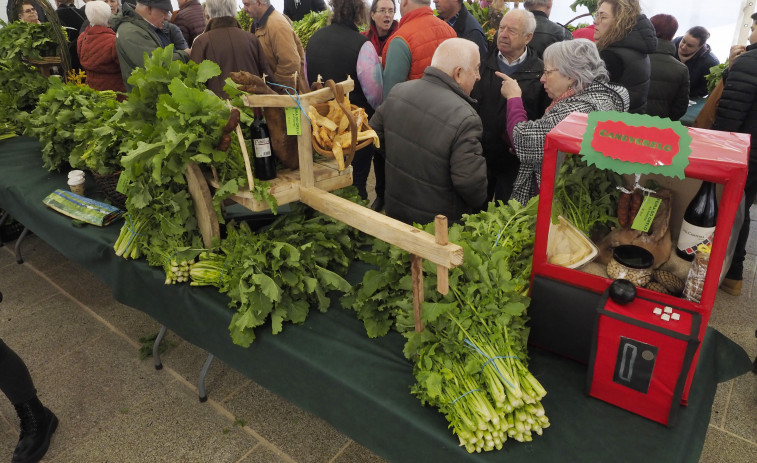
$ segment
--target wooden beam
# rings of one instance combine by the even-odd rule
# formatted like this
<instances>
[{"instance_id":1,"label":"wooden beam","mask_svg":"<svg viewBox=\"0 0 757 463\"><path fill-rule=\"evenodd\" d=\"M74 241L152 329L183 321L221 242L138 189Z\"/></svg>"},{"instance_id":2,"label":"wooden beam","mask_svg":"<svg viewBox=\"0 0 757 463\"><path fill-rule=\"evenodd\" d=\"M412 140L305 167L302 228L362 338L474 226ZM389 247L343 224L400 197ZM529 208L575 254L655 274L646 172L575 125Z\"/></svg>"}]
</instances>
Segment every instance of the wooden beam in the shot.
<instances>
[{"instance_id":1,"label":"wooden beam","mask_svg":"<svg viewBox=\"0 0 757 463\"><path fill-rule=\"evenodd\" d=\"M421 230L352 202L316 188L300 187L300 194L302 202L325 214L364 232L434 263L448 268L452 268L462 264L464 260L463 249L458 245L451 243L444 245L437 244L434 236Z\"/></svg>"},{"instance_id":2,"label":"wooden beam","mask_svg":"<svg viewBox=\"0 0 757 463\"><path fill-rule=\"evenodd\" d=\"M413 254L411 257L411 274L413 294L414 322L415 332L421 332L424 328L423 323L421 318L422 314L422 303L424 299L422 260L419 256Z\"/></svg>"},{"instance_id":3,"label":"wooden beam","mask_svg":"<svg viewBox=\"0 0 757 463\"><path fill-rule=\"evenodd\" d=\"M435 216L435 240L438 245L448 245L448 221L446 216L440 215ZM441 294L445 295L449 293L449 289L448 268L437 264L437 291Z\"/></svg>"}]
</instances>

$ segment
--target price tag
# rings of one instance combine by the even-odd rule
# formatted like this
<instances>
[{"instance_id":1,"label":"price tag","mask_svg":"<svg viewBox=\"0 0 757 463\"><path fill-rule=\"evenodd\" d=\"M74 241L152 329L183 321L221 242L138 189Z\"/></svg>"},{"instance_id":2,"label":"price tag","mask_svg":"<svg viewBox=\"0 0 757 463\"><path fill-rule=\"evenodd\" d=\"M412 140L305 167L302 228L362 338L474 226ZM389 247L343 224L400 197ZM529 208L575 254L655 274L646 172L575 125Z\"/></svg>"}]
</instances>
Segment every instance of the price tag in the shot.
<instances>
[{"instance_id":1,"label":"price tag","mask_svg":"<svg viewBox=\"0 0 757 463\"><path fill-rule=\"evenodd\" d=\"M126 188L128 183L127 176L123 175L119 176L118 182L116 186L116 191L123 194L126 194Z\"/></svg>"},{"instance_id":2,"label":"price tag","mask_svg":"<svg viewBox=\"0 0 757 463\"><path fill-rule=\"evenodd\" d=\"M287 130L287 135L302 135L301 124L301 118L300 114L301 112L300 108L295 108L289 107L285 109L286 124Z\"/></svg>"},{"instance_id":3,"label":"price tag","mask_svg":"<svg viewBox=\"0 0 757 463\"><path fill-rule=\"evenodd\" d=\"M639 210L632 224L631 228L638 231L649 232L650 228L662 201L660 198L649 196L645 196Z\"/></svg>"}]
</instances>

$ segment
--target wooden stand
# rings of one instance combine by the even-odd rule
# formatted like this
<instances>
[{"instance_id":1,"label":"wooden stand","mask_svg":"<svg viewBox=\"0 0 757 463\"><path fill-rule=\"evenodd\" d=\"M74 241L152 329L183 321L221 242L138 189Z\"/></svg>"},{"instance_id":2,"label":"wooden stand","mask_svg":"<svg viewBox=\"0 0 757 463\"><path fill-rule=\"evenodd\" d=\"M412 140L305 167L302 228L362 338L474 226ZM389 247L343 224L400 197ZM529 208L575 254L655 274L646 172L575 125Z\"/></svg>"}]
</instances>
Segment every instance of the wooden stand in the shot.
<instances>
[{"instance_id":1,"label":"wooden stand","mask_svg":"<svg viewBox=\"0 0 757 463\"><path fill-rule=\"evenodd\" d=\"M423 298L422 269L422 259L427 259L438 265L437 288L442 295L448 293L448 269L463 264L463 248L447 241L447 219L441 215L436 218L436 236L334 195L329 192L352 184L352 167L341 172L337 169L335 160L314 163L310 121L306 113L310 105L325 102L335 97L334 92L328 87L306 94L297 96L279 95L247 95L243 97L246 105L252 107L300 107L302 134L298 136L299 171L282 170L276 179L271 181L271 193L281 205L298 200L327 215L372 236L394 245L412 254L413 287L416 331L424 329L421 320L421 305ZM255 200L248 189L232 196L233 200L255 212L270 209L266 203ZM348 79L338 84L346 93L354 90L354 80ZM210 179L211 186L219 186Z\"/></svg>"}]
</instances>

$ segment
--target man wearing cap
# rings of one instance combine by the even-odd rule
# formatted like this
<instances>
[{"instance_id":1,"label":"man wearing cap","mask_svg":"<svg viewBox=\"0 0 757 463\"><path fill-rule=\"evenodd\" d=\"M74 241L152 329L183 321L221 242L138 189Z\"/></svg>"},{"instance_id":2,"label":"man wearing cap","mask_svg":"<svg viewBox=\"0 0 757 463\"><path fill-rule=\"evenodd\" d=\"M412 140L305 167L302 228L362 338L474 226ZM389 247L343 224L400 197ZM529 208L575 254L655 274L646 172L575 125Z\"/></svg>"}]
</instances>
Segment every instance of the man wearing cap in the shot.
<instances>
[{"instance_id":1,"label":"man wearing cap","mask_svg":"<svg viewBox=\"0 0 757 463\"><path fill-rule=\"evenodd\" d=\"M120 64L122 77L127 90L131 90L132 86L128 83L128 79L134 69L138 67L144 67L144 53L151 54L155 49L167 46L172 43L170 38L163 28L165 22L169 19L172 9L171 0L138 0L134 9L127 3L123 3L123 14L114 17L112 25L116 32L116 47ZM188 62L190 49L181 50L174 49L173 59Z\"/></svg>"}]
</instances>

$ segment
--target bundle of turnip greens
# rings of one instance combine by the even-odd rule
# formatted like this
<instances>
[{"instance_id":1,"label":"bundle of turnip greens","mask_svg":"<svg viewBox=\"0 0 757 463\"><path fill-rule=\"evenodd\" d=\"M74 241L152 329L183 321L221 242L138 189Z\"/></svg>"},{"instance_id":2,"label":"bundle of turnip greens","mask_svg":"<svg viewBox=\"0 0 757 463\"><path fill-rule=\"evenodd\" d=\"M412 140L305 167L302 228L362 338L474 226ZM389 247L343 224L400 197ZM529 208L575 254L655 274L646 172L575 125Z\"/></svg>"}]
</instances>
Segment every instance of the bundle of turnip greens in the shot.
<instances>
[{"instance_id":1,"label":"bundle of turnip greens","mask_svg":"<svg viewBox=\"0 0 757 463\"><path fill-rule=\"evenodd\" d=\"M540 401L547 393L527 368L527 329L525 311L530 301L526 295L530 278L535 224L538 200L534 199L524 207L517 202L490 204L488 210L467 217L449 229L449 240L464 248L465 263L449 272L449 293L443 296L436 291L436 265L424 260L424 302L422 307L424 331L414 332L410 262L408 253L378 240L362 258L379 267L366 273L362 283L342 299L343 306L355 309L371 337L383 336L393 327L407 338L404 354L414 365L415 384L411 390L421 401L437 407L446 417L460 442L469 452L501 449L505 440L530 441L533 433L540 435L549 424ZM433 223L424 228L433 234Z\"/></svg>"}]
</instances>

